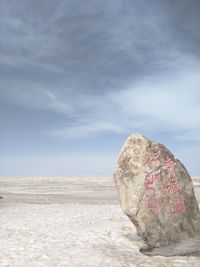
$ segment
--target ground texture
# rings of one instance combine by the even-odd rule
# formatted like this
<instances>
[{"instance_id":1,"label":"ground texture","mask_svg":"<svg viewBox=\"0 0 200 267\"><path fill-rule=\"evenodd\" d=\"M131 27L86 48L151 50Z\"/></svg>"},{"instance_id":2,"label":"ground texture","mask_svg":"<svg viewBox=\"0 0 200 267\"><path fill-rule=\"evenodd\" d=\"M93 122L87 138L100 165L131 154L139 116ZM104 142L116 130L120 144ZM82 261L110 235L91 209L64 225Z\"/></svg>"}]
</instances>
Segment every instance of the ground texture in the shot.
<instances>
[{"instance_id":1,"label":"ground texture","mask_svg":"<svg viewBox=\"0 0 200 267\"><path fill-rule=\"evenodd\" d=\"M156 267L173 266L191 266L195 267L200 266L200 257L196 256L172 257L163 257L157 256L151 257L145 256L138 251L144 245L143 241L137 236L134 226L122 212L118 202L117 195L112 179L108 177L96 178L92 177L56 178L0 178L0 195L4 197L0 202L0 235L1 239L0 246L0 267L64 267L71 266L76 267L89 266L93 267L122 266L152 266ZM200 187L195 187L195 192L199 202L200 200Z\"/></svg>"}]
</instances>

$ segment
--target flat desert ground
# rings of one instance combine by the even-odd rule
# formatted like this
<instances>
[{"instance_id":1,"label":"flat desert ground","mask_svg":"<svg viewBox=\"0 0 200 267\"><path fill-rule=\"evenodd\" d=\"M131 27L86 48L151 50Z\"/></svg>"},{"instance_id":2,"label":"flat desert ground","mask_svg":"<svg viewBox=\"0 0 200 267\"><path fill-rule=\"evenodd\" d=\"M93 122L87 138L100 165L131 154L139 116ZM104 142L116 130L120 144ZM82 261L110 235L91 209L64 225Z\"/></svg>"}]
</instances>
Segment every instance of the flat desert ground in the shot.
<instances>
[{"instance_id":1,"label":"flat desert ground","mask_svg":"<svg viewBox=\"0 0 200 267\"><path fill-rule=\"evenodd\" d=\"M83 267L132 266L143 267L151 266L158 267L181 266L194 267L200 266L200 256L186 256L164 257L158 256L150 257L142 254L138 251L144 244L142 240L137 236L135 228L130 221L123 213L120 207L115 186L111 177L53 177L49 178L39 177L0 177L0 195L4 197L0 201L0 267ZM197 180L195 188L195 194L200 204L200 188Z\"/></svg>"}]
</instances>

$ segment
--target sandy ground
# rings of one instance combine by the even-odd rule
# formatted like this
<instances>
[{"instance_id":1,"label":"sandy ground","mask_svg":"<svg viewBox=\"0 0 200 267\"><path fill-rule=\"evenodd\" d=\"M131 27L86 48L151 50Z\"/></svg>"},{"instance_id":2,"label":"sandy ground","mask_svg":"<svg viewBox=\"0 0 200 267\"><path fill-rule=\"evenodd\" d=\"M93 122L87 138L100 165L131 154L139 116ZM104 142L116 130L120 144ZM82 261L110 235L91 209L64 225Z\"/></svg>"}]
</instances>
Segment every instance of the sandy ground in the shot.
<instances>
[{"instance_id":1,"label":"sandy ground","mask_svg":"<svg viewBox=\"0 0 200 267\"><path fill-rule=\"evenodd\" d=\"M76 267L89 266L93 267L122 266L152 266L156 267L173 266L191 266L195 267L200 266L200 258L192 256L186 257L172 257L168 258L157 256L151 257L145 256L139 252L140 247L143 246L143 242L137 235L134 227L127 217L123 214L119 205L115 187L111 178L107 177L96 178L92 177L38 178L0 178L0 195L4 197L0 202L0 267L64 267L71 266ZM195 189L195 193L200 203L200 188L197 181Z\"/></svg>"}]
</instances>

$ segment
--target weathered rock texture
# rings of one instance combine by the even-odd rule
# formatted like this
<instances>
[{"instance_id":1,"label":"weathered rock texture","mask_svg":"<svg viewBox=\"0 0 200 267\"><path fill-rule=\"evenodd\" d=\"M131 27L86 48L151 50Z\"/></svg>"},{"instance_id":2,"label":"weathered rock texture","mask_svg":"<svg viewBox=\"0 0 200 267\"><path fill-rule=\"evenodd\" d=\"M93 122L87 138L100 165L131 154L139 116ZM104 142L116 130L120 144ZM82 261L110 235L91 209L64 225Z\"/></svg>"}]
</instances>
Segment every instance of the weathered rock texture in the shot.
<instances>
[{"instance_id":1,"label":"weathered rock texture","mask_svg":"<svg viewBox=\"0 0 200 267\"><path fill-rule=\"evenodd\" d=\"M190 176L184 166L179 160L175 159L173 154L163 145L158 143L152 142L141 135L137 134L129 137L122 148L116 166L114 173L114 178L119 194L121 206L124 212L130 219L136 227L139 235L143 238L148 245L152 247L159 247L164 246L184 240L196 238L200 240L200 214L198 204L195 197L193 189L193 184Z\"/></svg>"}]
</instances>

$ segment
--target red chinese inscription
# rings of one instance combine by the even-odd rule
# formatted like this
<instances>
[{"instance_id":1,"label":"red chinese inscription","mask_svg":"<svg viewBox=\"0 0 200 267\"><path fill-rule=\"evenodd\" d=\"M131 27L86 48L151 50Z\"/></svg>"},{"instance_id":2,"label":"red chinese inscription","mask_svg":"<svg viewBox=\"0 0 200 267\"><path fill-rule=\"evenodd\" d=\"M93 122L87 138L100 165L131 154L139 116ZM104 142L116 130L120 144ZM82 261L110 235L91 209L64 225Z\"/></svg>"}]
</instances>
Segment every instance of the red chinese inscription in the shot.
<instances>
[{"instance_id":1,"label":"red chinese inscription","mask_svg":"<svg viewBox=\"0 0 200 267\"><path fill-rule=\"evenodd\" d=\"M160 155L160 151L156 151L158 152L150 152L146 154L142 162L143 165L151 168L153 167L157 167L160 166L160 160L158 159Z\"/></svg>"},{"instance_id":2,"label":"red chinese inscription","mask_svg":"<svg viewBox=\"0 0 200 267\"><path fill-rule=\"evenodd\" d=\"M147 202L148 208L149 208L154 212L159 212L162 208L165 212L166 208L166 202L161 200L160 197L162 190L163 192L163 186L160 177L160 172L153 172L151 173L146 175L145 180L145 186L147 191L150 191L150 194L147 195Z\"/></svg>"},{"instance_id":3,"label":"red chinese inscription","mask_svg":"<svg viewBox=\"0 0 200 267\"><path fill-rule=\"evenodd\" d=\"M186 212L186 208L184 202L180 197L179 193L180 189L179 184L176 178L176 174L175 169L176 164L173 160L168 157L164 162L162 167L159 159L160 151L155 152L147 153L142 162L145 167L160 167L160 169L147 174L145 177L145 187L148 192L147 197L147 204L148 208L155 212L159 212L163 209L164 213L167 209L168 204L166 200L161 198L162 193L172 196L169 198L173 198L172 205L173 205L172 209L174 214L180 214ZM161 180L160 172L161 168L167 171L167 176L168 174L169 179L164 188L163 184Z\"/></svg>"},{"instance_id":4,"label":"red chinese inscription","mask_svg":"<svg viewBox=\"0 0 200 267\"><path fill-rule=\"evenodd\" d=\"M176 194L176 196L179 192L179 188L178 181L173 178L169 178L171 179L167 182L167 192L169 195Z\"/></svg>"},{"instance_id":5,"label":"red chinese inscription","mask_svg":"<svg viewBox=\"0 0 200 267\"><path fill-rule=\"evenodd\" d=\"M186 208L183 200L179 198L179 195L173 203L173 210L174 214L182 213L186 212Z\"/></svg>"},{"instance_id":6,"label":"red chinese inscription","mask_svg":"<svg viewBox=\"0 0 200 267\"><path fill-rule=\"evenodd\" d=\"M147 190L152 190L152 193L155 193L157 191L158 187L162 187L161 182L160 176L160 172L152 172L154 173L147 174L145 178L145 185Z\"/></svg>"},{"instance_id":7,"label":"red chinese inscription","mask_svg":"<svg viewBox=\"0 0 200 267\"><path fill-rule=\"evenodd\" d=\"M176 177L175 169L176 163L172 161L168 156L164 163L163 168L164 169L165 169L170 177Z\"/></svg>"},{"instance_id":8,"label":"red chinese inscription","mask_svg":"<svg viewBox=\"0 0 200 267\"><path fill-rule=\"evenodd\" d=\"M162 209L165 213L167 206L167 204L165 200L161 200L159 197L159 195L155 194L154 195L150 195L148 198L148 203L147 201L148 208L152 210L152 211L156 213L161 211Z\"/></svg>"}]
</instances>

